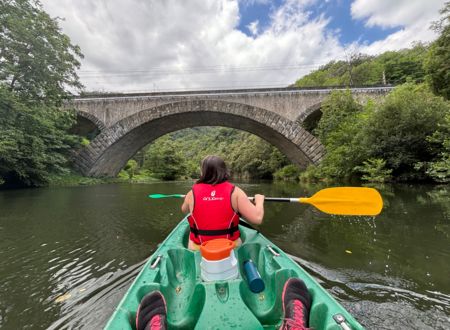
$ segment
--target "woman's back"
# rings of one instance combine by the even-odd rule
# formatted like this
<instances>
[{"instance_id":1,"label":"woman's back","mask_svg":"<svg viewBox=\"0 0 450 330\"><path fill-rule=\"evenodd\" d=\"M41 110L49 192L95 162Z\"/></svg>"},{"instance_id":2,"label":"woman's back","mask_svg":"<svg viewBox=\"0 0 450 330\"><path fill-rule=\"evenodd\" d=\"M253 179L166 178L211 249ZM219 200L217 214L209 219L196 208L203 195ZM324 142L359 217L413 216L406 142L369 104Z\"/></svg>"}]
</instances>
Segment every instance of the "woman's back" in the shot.
<instances>
[{"instance_id":1,"label":"woman's back","mask_svg":"<svg viewBox=\"0 0 450 330\"><path fill-rule=\"evenodd\" d=\"M205 241L217 238L224 237L234 240L239 239L238 221L241 215L250 222L256 224L261 224L264 213L263 205L264 201L264 196L260 195L255 195L255 204L251 203L248 199L247 195L239 188L228 182L229 175L224 162L221 158L214 156L208 156L202 161L201 172L201 177L186 196L182 207L182 211L190 214L188 218L191 228L190 239L190 247L194 246L191 243L200 244Z\"/></svg>"}]
</instances>

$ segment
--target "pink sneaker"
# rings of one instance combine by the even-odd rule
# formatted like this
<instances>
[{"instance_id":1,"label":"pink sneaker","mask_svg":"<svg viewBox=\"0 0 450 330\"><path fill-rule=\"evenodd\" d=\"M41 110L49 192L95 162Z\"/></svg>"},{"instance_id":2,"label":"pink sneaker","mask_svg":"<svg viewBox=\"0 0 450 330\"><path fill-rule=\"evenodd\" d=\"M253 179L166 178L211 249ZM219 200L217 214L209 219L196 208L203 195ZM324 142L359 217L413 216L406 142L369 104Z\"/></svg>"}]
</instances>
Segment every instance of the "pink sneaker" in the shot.
<instances>
[{"instance_id":1,"label":"pink sneaker","mask_svg":"<svg viewBox=\"0 0 450 330\"><path fill-rule=\"evenodd\" d=\"M160 291L154 291L143 298L140 303L136 315L136 330L163 330L167 329L166 316L167 312L166 303L164 298Z\"/></svg>"},{"instance_id":2,"label":"pink sneaker","mask_svg":"<svg viewBox=\"0 0 450 330\"><path fill-rule=\"evenodd\" d=\"M297 278L290 278L284 285L282 296L283 312L284 316L282 326L281 324L280 330L307 330L309 321L309 313L311 305L311 296L306 286L303 281Z\"/></svg>"}]
</instances>

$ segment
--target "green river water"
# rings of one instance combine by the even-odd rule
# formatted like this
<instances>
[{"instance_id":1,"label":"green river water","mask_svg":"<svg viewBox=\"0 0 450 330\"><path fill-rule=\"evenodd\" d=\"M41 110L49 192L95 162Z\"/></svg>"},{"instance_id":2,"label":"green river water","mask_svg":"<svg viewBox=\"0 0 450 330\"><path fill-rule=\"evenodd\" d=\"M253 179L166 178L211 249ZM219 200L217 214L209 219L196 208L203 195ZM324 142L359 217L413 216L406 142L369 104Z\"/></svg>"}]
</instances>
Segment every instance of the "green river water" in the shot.
<instances>
[{"instance_id":1,"label":"green river water","mask_svg":"<svg viewBox=\"0 0 450 330\"><path fill-rule=\"evenodd\" d=\"M144 184L124 184L0 191L0 329L101 329L104 325L142 265L182 217L179 199L149 200L146 196L152 193L184 193L191 187L189 182ZM376 218L331 216L322 213L309 206L297 204L266 204L264 224L260 226L260 231L286 252L297 257L302 266L309 272L368 329L450 329L450 190L449 186L386 186L381 191L385 204L382 214ZM310 196L323 187L281 183L238 183L250 195L258 193L276 197Z\"/></svg>"}]
</instances>

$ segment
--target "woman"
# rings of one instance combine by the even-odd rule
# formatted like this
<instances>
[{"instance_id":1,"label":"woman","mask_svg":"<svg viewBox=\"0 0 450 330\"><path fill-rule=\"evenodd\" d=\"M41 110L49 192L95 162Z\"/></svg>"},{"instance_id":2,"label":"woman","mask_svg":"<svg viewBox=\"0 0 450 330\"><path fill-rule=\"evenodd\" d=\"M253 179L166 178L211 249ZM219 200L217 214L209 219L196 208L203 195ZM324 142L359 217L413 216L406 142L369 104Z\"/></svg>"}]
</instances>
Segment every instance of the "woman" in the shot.
<instances>
[{"instance_id":1,"label":"woman","mask_svg":"<svg viewBox=\"0 0 450 330\"><path fill-rule=\"evenodd\" d=\"M254 204L249 201L247 196L244 191L228 182L229 176L225 163L220 157L214 156L208 156L202 161L201 168L201 177L193 186L186 196L183 204L181 208L184 213L190 213L188 218L191 230L188 247L193 250L197 250L202 243L209 240L217 238L227 238L236 242L237 245L241 244L240 234L238 226L240 215L252 224L261 224L264 213L264 196L259 194L255 195Z\"/></svg>"}]
</instances>

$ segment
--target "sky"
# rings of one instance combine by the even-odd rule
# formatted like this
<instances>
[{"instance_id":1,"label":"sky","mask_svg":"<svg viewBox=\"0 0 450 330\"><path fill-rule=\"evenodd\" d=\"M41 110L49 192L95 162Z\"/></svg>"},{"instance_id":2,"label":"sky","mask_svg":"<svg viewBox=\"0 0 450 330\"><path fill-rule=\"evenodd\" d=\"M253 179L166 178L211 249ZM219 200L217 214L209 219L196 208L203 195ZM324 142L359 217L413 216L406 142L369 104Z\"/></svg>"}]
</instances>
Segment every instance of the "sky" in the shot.
<instances>
[{"instance_id":1,"label":"sky","mask_svg":"<svg viewBox=\"0 0 450 330\"><path fill-rule=\"evenodd\" d=\"M387 51L411 47L416 42L432 42L437 36L430 28L431 23L439 18L439 11L447 0L223 0L41 0L44 10L54 17L58 17L63 32L69 36L73 44L79 45L84 56L81 67L78 73L86 91L117 92L139 92L247 88L284 87L293 84L296 80L332 60L344 60L354 53L374 55Z\"/></svg>"}]
</instances>

